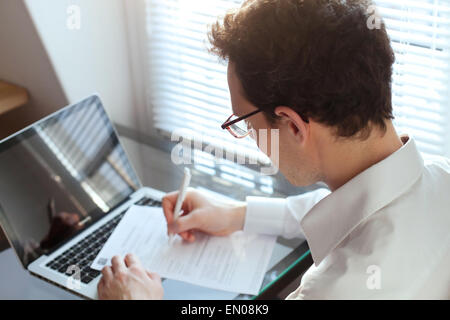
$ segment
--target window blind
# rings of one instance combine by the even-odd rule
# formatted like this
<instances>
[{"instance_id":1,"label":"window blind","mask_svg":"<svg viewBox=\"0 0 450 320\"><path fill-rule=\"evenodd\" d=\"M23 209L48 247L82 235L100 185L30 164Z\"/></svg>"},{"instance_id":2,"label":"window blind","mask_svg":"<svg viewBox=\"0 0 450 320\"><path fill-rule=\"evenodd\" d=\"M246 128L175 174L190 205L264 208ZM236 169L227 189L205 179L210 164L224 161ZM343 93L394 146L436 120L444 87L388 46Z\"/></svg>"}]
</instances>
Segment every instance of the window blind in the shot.
<instances>
[{"instance_id":1,"label":"window blind","mask_svg":"<svg viewBox=\"0 0 450 320\"><path fill-rule=\"evenodd\" d=\"M228 9L240 6L241 0L146 0L146 8L148 43L148 84L155 128L168 136L175 130L184 129L184 134L193 137L202 137L205 144L217 145L227 150L267 163L268 159L256 148L256 144L249 139L241 140L236 139L220 128L220 124L232 113L226 76L226 65L218 63L218 59L207 52L207 26L212 23ZM395 125L399 132L411 134L415 139L421 151L428 154L450 155L448 139L450 117L448 109L449 94L450 0L376 0L378 9L386 24L396 56L392 88L395 119Z\"/></svg>"},{"instance_id":2,"label":"window blind","mask_svg":"<svg viewBox=\"0 0 450 320\"><path fill-rule=\"evenodd\" d=\"M392 95L395 119L394 124L400 133L407 133L414 137L419 149L424 153L450 156L449 134L450 128L449 124L450 120L449 103L450 81L449 77L450 67L450 0L375 0L378 10L386 25L396 57L394 69L392 88Z\"/></svg>"},{"instance_id":3,"label":"window blind","mask_svg":"<svg viewBox=\"0 0 450 320\"><path fill-rule=\"evenodd\" d=\"M176 130L183 129L182 134L189 137L203 140L204 146L218 147L223 148L224 152L244 156L260 163L269 163L268 158L258 150L255 143L250 138L242 139L235 139L226 130L222 130L220 126L232 112L227 81L226 64L218 62L218 58L208 53L207 33L209 25L215 22L218 16L224 15L227 10L239 6L242 1L230 0L209 0L205 1L173 0L147 0L147 32L149 36L148 67L148 76L154 124L163 134L171 134Z\"/></svg>"}]
</instances>

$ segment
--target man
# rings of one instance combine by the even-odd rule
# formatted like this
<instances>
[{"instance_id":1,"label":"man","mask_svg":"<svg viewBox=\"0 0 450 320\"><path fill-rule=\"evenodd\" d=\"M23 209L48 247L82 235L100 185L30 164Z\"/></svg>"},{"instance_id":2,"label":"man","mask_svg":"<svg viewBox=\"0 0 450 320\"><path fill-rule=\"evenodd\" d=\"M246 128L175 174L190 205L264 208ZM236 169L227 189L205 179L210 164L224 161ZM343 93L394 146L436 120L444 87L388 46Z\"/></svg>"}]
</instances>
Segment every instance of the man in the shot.
<instances>
[{"instance_id":1,"label":"man","mask_svg":"<svg viewBox=\"0 0 450 320\"><path fill-rule=\"evenodd\" d=\"M174 222L173 209L178 193L168 194L162 201L170 233L177 233L187 241L195 241L194 229L222 237L238 230L292 237L302 237L308 241L314 263L304 275L297 290L289 295L288 299L444 299L449 298L450 278L450 160L438 157L424 160L418 151L412 137L397 135L392 123L391 80L394 55L383 23L378 29L367 27L369 0L248 0L239 10L226 14L223 23L216 23L209 34L213 52L228 61L228 81L234 114L247 122L247 128L257 134L260 129L279 130L279 169L293 185L304 186L323 181L330 188L284 199L271 199L248 197L246 202L233 207L217 204L194 190L189 193L183 205L184 215ZM163 292L159 278L143 269L135 257L128 255L124 261L115 256L112 268L105 267L99 289L100 298L163 298ZM224 125L235 136L247 134L229 123Z\"/></svg>"}]
</instances>

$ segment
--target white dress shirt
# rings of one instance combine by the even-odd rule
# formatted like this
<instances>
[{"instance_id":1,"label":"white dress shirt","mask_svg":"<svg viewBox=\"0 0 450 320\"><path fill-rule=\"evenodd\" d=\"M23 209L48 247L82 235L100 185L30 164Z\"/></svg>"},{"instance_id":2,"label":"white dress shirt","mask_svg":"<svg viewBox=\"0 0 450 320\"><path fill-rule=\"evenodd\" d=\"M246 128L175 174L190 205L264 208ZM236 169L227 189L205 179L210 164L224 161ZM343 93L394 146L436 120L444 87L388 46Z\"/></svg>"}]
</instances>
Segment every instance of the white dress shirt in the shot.
<instances>
[{"instance_id":1,"label":"white dress shirt","mask_svg":"<svg viewBox=\"0 0 450 320\"><path fill-rule=\"evenodd\" d=\"M321 189L301 195L283 199L247 197L247 208L244 226L244 231L292 237L301 237L307 240L314 263L303 276L300 285L287 299L450 299L450 160L442 157L430 157L424 160L418 151L413 139L403 135L402 139L404 146L383 160L362 172L332 193L325 189Z\"/></svg>"}]
</instances>

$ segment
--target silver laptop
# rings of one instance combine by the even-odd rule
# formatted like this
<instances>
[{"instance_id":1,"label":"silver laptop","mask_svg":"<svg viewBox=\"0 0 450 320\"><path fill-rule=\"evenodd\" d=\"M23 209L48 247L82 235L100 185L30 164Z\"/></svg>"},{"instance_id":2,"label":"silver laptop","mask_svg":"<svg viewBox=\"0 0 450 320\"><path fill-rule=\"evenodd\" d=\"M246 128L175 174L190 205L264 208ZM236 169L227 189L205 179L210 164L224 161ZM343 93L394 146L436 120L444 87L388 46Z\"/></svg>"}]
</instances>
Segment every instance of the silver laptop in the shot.
<instances>
[{"instance_id":1,"label":"silver laptop","mask_svg":"<svg viewBox=\"0 0 450 320\"><path fill-rule=\"evenodd\" d=\"M163 192L142 186L123 148L98 96L93 95L76 104L68 106L0 142L0 223L5 234L23 266L32 274L83 297L97 299L97 284L102 274L90 268L92 262L128 208L133 205L160 206Z\"/></svg>"}]
</instances>

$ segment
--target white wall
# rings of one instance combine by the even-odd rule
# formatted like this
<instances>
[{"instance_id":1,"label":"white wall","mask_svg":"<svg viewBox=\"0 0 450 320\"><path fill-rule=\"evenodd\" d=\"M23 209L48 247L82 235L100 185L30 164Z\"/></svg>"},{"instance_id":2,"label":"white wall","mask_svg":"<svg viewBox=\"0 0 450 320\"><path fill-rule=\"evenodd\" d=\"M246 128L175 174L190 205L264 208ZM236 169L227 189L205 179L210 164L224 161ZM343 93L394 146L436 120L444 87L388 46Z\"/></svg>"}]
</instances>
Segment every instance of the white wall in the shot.
<instances>
[{"instance_id":1,"label":"white wall","mask_svg":"<svg viewBox=\"0 0 450 320\"><path fill-rule=\"evenodd\" d=\"M130 127L136 127L137 117L134 106L134 98L130 68L130 57L128 53L128 45L126 15L123 0L24 0L38 32L45 47L64 91L70 103L75 102L94 92L98 92L114 122ZM81 10L81 29L70 30L67 26L67 21L70 16L67 12L68 7L73 4L78 5Z\"/></svg>"}]
</instances>

